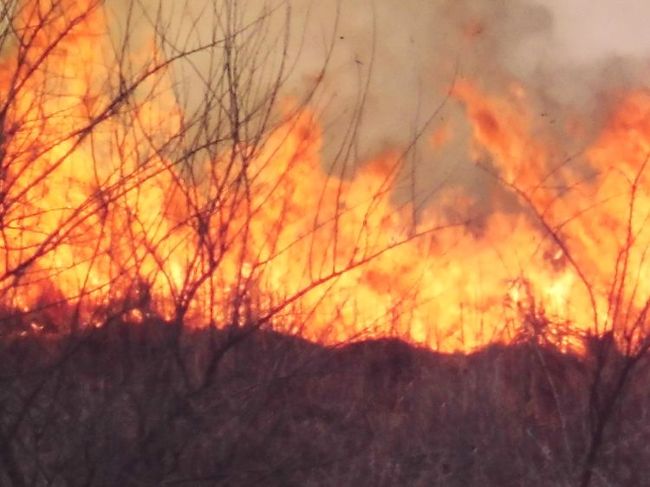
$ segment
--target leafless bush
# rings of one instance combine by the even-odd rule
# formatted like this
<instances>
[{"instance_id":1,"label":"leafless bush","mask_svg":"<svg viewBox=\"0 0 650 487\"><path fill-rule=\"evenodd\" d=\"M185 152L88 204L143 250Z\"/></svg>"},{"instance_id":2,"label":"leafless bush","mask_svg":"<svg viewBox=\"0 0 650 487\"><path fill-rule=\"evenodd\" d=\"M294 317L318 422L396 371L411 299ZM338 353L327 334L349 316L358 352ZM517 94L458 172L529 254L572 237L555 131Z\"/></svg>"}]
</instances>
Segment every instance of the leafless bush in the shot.
<instances>
[{"instance_id":1,"label":"leafless bush","mask_svg":"<svg viewBox=\"0 0 650 487\"><path fill-rule=\"evenodd\" d=\"M289 320L294 329L317 311L318 299L304 310L302 298L313 293L326 296L336 281L396 248L440 229L413 227L390 242L377 244L368 226L378 201L390 192L412 146L399 156L364 206L353 248L343 248L338 231L348 211L343 190L371 72L365 72L356 106L327 184L336 198L318 205L309 228L288 240L285 232L296 209L289 204L301 176L299 164L313 146L316 136L308 106L318 95L336 37L332 38L314 82L293 105L281 106L282 91L292 70L290 3L272 2L258 8L233 0L207 2L197 12L183 11L190 25L176 23L167 3L123 2L113 11L101 0L8 0L0 8L0 290L0 480L11 485L450 485L608 485L641 483L648 431L642 424L649 406L643 392L647 373L647 317L650 299L638 307L627 298L643 277L631 270L630 256L635 246L633 219L646 163L630 181L627 237L617 256L604 319L596 303L596 286L575 257L565 222L552 222L528 190L494 174L520 200L579 277L593 307L593 334L576 338L569 323L550 317L522 277L525 298L513 303L519 332L511 348L494 346L470 356L438 355L390 339L328 348L269 331ZM270 293L264 284L288 250L300 244L309 250L301 280L284 293ZM418 291L391 306L397 334L400 318ZM581 341L586 344L583 358L562 352ZM322 238L329 239L325 255L312 255ZM202 36L192 36L194 23L208 22ZM118 27L109 29L103 17L112 15ZM203 319L203 329L185 326Z\"/></svg>"},{"instance_id":2,"label":"leafless bush","mask_svg":"<svg viewBox=\"0 0 650 487\"><path fill-rule=\"evenodd\" d=\"M305 107L318 90L323 73L293 106L279 109L281 91L290 70L290 5L282 2L243 9L240 1L205 2L210 25L206 36L188 36L188 25L177 25L163 2L153 5L130 1L119 3L118 29L110 29L104 18L115 13L103 1L31 0L4 2L0 14L1 80L0 121L0 332L4 364L0 460L4 479L14 485L47 485L227 482L241 483L264 463L234 461L255 453L237 450L248 442L232 442L212 463L206 458L216 437L191 439L217 408L224 434L251 435L251 427L270 411L261 404L265 396L234 390L219 394L223 364L236 349L316 290L326 291L333 281L430 229L380 247L365 243L367 228L358 228L358 246L350 255L337 249L337 232L331 234L333 255L309 260L308 278L281 296L265 295L261 287L267 267L295 243L279 243L289 217L282 211L265 221L270 227L253 233L260 215L274 205L282 207L293 195L283 189L313 136ZM319 205L313 226L297 238L314 242L323 237L322 227L335 228L346 211L340 197L330 209ZM253 387L273 396L286 375L282 356ZM208 325L197 348L194 330L185 326L201 309ZM389 191L392 174L367 204L366 217L372 214L376 197ZM356 113L344 143L351 147L360 115ZM286 144L295 146L282 154L284 165L268 169ZM193 455L201 467L182 469L190 479L177 477L178 465L194 465ZM195 87L178 81L190 70ZM199 457L211 465L205 479ZM196 62L210 66L207 72L196 69ZM65 438L66 446L59 449L55 438ZM229 416L243 406L247 414ZM277 22L281 35L272 35ZM187 19L198 21L187 9ZM321 70L329 64L327 52ZM267 469L258 475L275 475Z\"/></svg>"}]
</instances>

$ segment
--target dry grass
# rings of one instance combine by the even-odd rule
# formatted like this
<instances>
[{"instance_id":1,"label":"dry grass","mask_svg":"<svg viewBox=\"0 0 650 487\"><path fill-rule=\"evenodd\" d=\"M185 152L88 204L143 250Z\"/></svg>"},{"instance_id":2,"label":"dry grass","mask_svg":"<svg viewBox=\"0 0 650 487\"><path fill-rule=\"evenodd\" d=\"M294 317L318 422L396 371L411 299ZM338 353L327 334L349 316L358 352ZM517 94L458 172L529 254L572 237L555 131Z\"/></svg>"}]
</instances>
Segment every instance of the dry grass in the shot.
<instances>
[{"instance_id":1,"label":"dry grass","mask_svg":"<svg viewBox=\"0 0 650 487\"><path fill-rule=\"evenodd\" d=\"M153 320L138 326L117 323L75 335L3 338L1 351L0 424L3 440L0 485L72 486L161 485L387 485L577 485L589 440L590 401L593 361L530 344L494 346L468 356L439 354L394 340L369 341L330 348L266 331L187 331ZM648 370L646 359L639 366L609 421L591 485L642 485L650 474Z\"/></svg>"}]
</instances>

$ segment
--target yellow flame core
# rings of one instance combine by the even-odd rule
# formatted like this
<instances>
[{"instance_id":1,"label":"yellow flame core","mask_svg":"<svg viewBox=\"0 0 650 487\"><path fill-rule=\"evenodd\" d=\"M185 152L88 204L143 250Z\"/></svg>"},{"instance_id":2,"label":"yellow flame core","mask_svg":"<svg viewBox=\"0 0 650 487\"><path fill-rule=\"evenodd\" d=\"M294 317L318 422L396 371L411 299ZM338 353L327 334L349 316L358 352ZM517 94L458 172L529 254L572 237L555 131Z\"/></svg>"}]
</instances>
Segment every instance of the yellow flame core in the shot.
<instances>
[{"instance_id":1,"label":"yellow flame core","mask_svg":"<svg viewBox=\"0 0 650 487\"><path fill-rule=\"evenodd\" d=\"M172 319L187 296L188 322L198 324L233 320L233 310L261 315L276 310L275 326L288 326L313 339L331 342L362 336L395 335L449 351L473 349L494 341L513 341L523 314L533 323L566 324L574 331L588 331L600 326L634 323L650 295L647 257L648 177L642 169L650 149L650 96L644 93L628 94L588 153L585 174L557 165L543 141L533 136L525 96L490 97L468 82L458 85L454 96L463 103L473 129L474 152L488 154L504 183L525 195L527 211L491 212L478 232L454 223L431 207L414 226L409 205L396 210L387 187L400 158L392 153L366 164L351 178L340 180L323 172L321 157L322 134L313 114L307 108L269 132L259 147L234 146L220 155L193 162L191 179L173 154L176 135L182 133L183 113L173 96L165 70L161 70L138 87L137 103L112 112L109 85L119 86L120 79L102 50L103 11L97 9L85 17L48 53L46 62L28 74L43 53L35 48L21 66L11 55L0 64L0 89L9 94L17 77L26 79L11 105L10 117L17 125L5 125L2 232L0 263L5 306L28 310L60 301L76 307L83 321L97 327L99 310L108 313L111 303L124 302L122 319L139 324L151 312ZM35 44L45 49L69 24L62 21L37 30L30 25L45 2L33 2L25 9L23 30L34 29ZM439 199L439 206L462 207L465 196L450 190ZM548 183L550 173L564 182L564 193ZM66 20L75 16L77 2L71 2ZM35 320L30 327L39 331L43 326ZM444 141L452 138L445 126Z\"/></svg>"}]
</instances>

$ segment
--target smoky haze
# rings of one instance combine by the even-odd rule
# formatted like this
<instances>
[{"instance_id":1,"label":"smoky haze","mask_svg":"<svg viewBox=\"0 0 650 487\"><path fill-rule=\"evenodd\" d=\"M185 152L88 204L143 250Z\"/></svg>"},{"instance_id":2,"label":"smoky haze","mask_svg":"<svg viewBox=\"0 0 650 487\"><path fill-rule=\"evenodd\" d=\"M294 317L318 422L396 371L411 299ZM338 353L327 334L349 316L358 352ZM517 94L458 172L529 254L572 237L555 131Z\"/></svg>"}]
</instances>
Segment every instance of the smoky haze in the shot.
<instances>
[{"instance_id":1,"label":"smoky haze","mask_svg":"<svg viewBox=\"0 0 650 487\"><path fill-rule=\"evenodd\" d=\"M599 130L610 107L622 89L643 88L649 73L650 32L643 23L650 13L650 4L643 0L606 1L522 0L289 0L216 2L216 10L210 1L162 2L162 10L155 9L153 0L140 3L142 17L166 17L171 38L186 45L204 41L223 24L224 15L237 17L243 25L254 25L255 19L268 16L264 29L250 29L251 45L259 46L248 52L248 57L260 57L260 65L248 64L255 72L254 92L263 94L265 85L273 80L286 54L288 76L282 95L300 100L318 84L319 88L309 104L318 112L325 131L324 164L329 165L335 160L357 166L389 150L404 150L419 132L425 133L406 158L414 167L409 177L415 176L415 198L425 200L433 187L453 184L469 189L480 200L494 192L485 176L475 169L469 146L469 129L459 103L447 95L455 82L465 79L492 94L507 94L515 83L525 88L533 116L533 129L552 140L557 159L576 155ZM199 55L176 74L184 89L178 96L191 110L201 106L200 80L218 75L214 64ZM564 127L577 118L584 124L581 137L567 137ZM355 119L361 122L348 152L341 152ZM446 143L434 148L429 134L444 130ZM325 75L319 75L326 62Z\"/></svg>"}]
</instances>

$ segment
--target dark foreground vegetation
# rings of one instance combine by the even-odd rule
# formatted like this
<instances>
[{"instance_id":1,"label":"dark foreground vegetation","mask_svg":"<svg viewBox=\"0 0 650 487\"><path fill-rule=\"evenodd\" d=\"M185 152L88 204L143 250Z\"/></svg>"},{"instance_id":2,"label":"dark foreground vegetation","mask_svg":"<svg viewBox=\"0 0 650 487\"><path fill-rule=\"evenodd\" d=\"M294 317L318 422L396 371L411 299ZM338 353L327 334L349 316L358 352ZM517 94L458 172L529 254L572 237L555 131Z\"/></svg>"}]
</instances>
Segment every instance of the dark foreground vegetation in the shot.
<instances>
[{"instance_id":1,"label":"dark foreground vegetation","mask_svg":"<svg viewBox=\"0 0 650 487\"><path fill-rule=\"evenodd\" d=\"M190 331L152 320L139 325L114 323L96 329L64 335L4 335L0 351L0 486L209 486L213 485L342 486L444 485L449 486L581 485L586 461L591 461L589 485L646 485L650 474L650 369L644 356L621 389L617 388L622 368L628 363L606 340L594 341L584 359L530 342L506 346L493 346L468 356L439 354L392 339L366 341L328 348L284 335L247 328ZM589 460L595 437L599 442Z\"/></svg>"}]
</instances>

